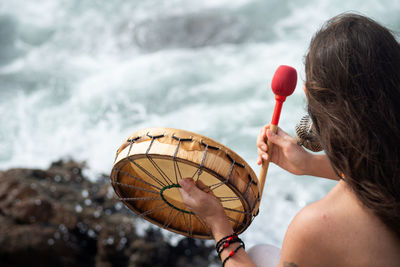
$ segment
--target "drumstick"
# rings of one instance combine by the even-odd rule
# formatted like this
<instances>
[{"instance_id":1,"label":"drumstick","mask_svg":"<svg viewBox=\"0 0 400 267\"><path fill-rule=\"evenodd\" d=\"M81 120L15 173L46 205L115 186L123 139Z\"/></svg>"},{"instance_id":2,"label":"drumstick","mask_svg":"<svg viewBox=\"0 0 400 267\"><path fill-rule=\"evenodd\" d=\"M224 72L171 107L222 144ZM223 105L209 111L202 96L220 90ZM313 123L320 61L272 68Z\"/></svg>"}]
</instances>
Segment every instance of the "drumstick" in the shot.
<instances>
[{"instance_id":1,"label":"drumstick","mask_svg":"<svg viewBox=\"0 0 400 267\"><path fill-rule=\"evenodd\" d=\"M274 75L271 84L272 90L275 95L275 99L276 101L273 115L270 126L270 130L275 133L277 132L280 115L283 103L286 99L286 97L292 94L296 86L297 82L297 74L296 70L292 67L284 65L279 66ZM262 160L262 167L260 171L259 180L260 188L260 197L262 194L268 169L272 151L273 145L270 141L267 141L268 149L268 160Z\"/></svg>"}]
</instances>

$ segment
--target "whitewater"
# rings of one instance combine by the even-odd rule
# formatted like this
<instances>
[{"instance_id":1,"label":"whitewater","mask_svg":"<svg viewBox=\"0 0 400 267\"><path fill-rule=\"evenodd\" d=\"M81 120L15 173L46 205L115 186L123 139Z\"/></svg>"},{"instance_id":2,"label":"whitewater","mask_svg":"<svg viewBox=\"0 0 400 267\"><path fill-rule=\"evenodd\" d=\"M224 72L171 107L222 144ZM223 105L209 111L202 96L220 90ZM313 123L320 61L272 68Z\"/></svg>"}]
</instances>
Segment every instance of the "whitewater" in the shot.
<instances>
[{"instance_id":1,"label":"whitewater","mask_svg":"<svg viewBox=\"0 0 400 267\"><path fill-rule=\"evenodd\" d=\"M53 161L65 157L87 162L88 172L94 179L103 173L110 173L116 150L132 132L148 127L165 127L189 130L212 138L233 150L246 160L257 173L255 139L261 126L270 122L275 100L269 85L276 67L283 64L295 67L300 75L295 93L285 101L279 126L293 135L295 125L306 112L306 103L302 87L305 78L303 62L311 36L327 19L342 12L351 11L369 16L396 32L400 32L400 1L275 0L271 1L251 0L228 1L224 0L191 1L185 0L143 0L137 1L115 0L110 1L52 0L31 1L27 0L2 1L0 7L0 169L19 167L45 168ZM248 247L258 243L268 243L281 246L286 228L296 213L304 206L323 197L336 183L327 180L304 176L296 177L271 164L267 179L259 215L242 237ZM143 221L143 228L148 227Z\"/></svg>"}]
</instances>

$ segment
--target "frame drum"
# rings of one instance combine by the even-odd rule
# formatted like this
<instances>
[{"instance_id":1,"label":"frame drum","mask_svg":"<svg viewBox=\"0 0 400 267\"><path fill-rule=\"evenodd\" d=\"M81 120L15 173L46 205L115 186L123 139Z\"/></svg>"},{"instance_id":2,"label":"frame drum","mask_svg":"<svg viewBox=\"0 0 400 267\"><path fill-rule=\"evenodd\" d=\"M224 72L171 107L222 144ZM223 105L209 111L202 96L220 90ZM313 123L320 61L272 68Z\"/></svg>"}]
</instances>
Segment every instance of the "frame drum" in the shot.
<instances>
[{"instance_id":1,"label":"frame drum","mask_svg":"<svg viewBox=\"0 0 400 267\"><path fill-rule=\"evenodd\" d=\"M260 201L260 196L257 177L248 164L237 154L221 144L209 138L188 131L166 128L150 128L133 133L118 150L111 174L111 183L120 200L134 212L150 222L170 231L190 237L205 239L211 239L212 235L210 230L204 222L183 204L178 188L180 179L191 178L195 181L199 180L205 184L221 202L235 232L240 234L247 228L258 213Z\"/></svg>"}]
</instances>

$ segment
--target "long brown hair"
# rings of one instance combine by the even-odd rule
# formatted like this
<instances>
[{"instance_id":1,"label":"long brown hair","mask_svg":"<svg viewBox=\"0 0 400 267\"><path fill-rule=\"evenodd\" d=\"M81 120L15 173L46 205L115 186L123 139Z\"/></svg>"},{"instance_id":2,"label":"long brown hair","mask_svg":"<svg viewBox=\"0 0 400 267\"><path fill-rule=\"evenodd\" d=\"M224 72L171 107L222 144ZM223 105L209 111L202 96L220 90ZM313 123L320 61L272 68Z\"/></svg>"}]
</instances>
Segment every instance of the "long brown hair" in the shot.
<instances>
[{"instance_id":1,"label":"long brown hair","mask_svg":"<svg viewBox=\"0 0 400 267\"><path fill-rule=\"evenodd\" d=\"M400 238L400 46L389 30L369 18L359 15L346 13L332 18L316 33L311 42L305 63L306 71L306 85L308 101L308 110L325 151L337 175L344 174L345 180L361 202L370 209Z\"/></svg>"}]
</instances>

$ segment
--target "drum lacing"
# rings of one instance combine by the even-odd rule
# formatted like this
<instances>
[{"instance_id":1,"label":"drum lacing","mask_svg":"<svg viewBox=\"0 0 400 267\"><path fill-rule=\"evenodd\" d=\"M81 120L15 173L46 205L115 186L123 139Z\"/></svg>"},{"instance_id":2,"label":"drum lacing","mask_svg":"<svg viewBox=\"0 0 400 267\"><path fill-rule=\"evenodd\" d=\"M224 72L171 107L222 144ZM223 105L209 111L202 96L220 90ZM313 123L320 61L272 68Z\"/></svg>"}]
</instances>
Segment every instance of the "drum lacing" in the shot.
<instances>
[{"instance_id":1,"label":"drum lacing","mask_svg":"<svg viewBox=\"0 0 400 267\"><path fill-rule=\"evenodd\" d=\"M127 155L128 157L130 154L131 150L134 143L141 138L141 136L137 136L137 137L129 139L126 141L130 143L129 148Z\"/></svg>"},{"instance_id":2,"label":"drum lacing","mask_svg":"<svg viewBox=\"0 0 400 267\"><path fill-rule=\"evenodd\" d=\"M190 214L194 214L193 212L187 211L179 208L175 206L171 203L167 201L163 194L165 190L173 188L180 188L182 187L178 184L173 184L166 186L160 190L160 195L163 201L169 205L172 208L184 213Z\"/></svg>"},{"instance_id":3,"label":"drum lacing","mask_svg":"<svg viewBox=\"0 0 400 267\"><path fill-rule=\"evenodd\" d=\"M231 156L226 152L226 157L230 160L231 164L228 176L224 181L214 184L210 186L209 186L211 191L214 190L219 187L223 185L228 183L232 175L233 170L235 165L242 168L246 168L245 167L244 165L233 160Z\"/></svg>"},{"instance_id":4,"label":"drum lacing","mask_svg":"<svg viewBox=\"0 0 400 267\"><path fill-rule=\"evenodd\" d=\"M200 143L202 145L205 147L201 162L197 172L195 173L194 174L192 177L192 180L196 174L197 173L197 176L196 183L200 178L201 173L202 175L204 163L207 155L208 148L215 150L219 150L220 149L219 147L211 146L203 142L205 141L201 140Z\"/></svg>"},{"instance_id":5,"label":"drum lacing","mask_svg":"<svg viewBox=\"0 0 400 267\"><path fill-rule=\"evenodd\" d=\"M153 159L150 155L149 152L155 140L159 138L165 137L165 135L164 134L158 135L153 136L148 133L146 135L151 138L151 141L149 146L147 150L146 151L146 156L149 160L153 166L164 180L167 183L165 184L156 178L154 179L160 182L158 183L161 183L162 188L163 187L169 184L173 184L173 183L165 173L158 165ZM151 176L152 178L154 177L152 176Z\"/></svg>"},{"instance_id":6,"label":"drum lacing","mask_svg":"<svg viewBox=\"0 0 400 267\"><path fill-rule=\"evenodd\" d=\"M179 174L179 178L182 179L183 179L178 163L176 158L177 158L178 151L180 147L181 142L190 142L194 140L191 138L181 138L177 137L174 135L172 135L172 138L178 141L178 143L176 149L174 153L173 159L174 165L174 170L176 182L177 185L178 183L178 172Z\"/></svg>"},{"instance_id":7,"label":"drum lacing","mask_svg":"<svg viewBox=\"0 0 400 267\"><path fill-rule=\"evenodd\" d=\"M153 159L149 153L153 144L155 139L167 137L165 134L152 136L148 133L145 135L151 139L150 144L146 151L146 156L162 178L162 181L156 177L128 156L128 160L156 182L160 187L157 186L120 169L116 168L118 171L128 176L146 184L156 189L156 191L131 185L127 185L116 182L112 182L113 184L160 195L159 197L119 198L124 201L149 200L163 200L168 206L161 205L161 206L146 212L139 214L139 216L145 216L157 210L164 209L168 207L172 207L168 217L163 226L166 229L175 219L180 213L178 212L171 218L173 210L180 211L184 218L189 236L191 236L191 215L196 216L208 231L209 230L201 219L192 212L181 209L169 203L163 194L165 190L180 187L178 183L178 174L180 179L183 179L179 166L177 158L181 142L193 141L193 138L182 138L172 135L172 138L178 142L173 158L174 164L174 170L176 183L173 182L164 172ZM231 163L231 165L228 176L224 181L209 186L209 192L214 190L223 185L228 183L233 173L234 165L245 169L245 165L235 161L226 150L225 154ZM198 182L202 173L207 154L208 149L219 150L221 149L218 147L209 145L202 140L201 139L200 144L205 147L200 165L192 177L192 180L197 173L197 180ZM251 215L251 220L254 219L253 212L257 202L254 202L253 205L248 204L252 212L247 212L224 207L227 211L235 212L247 215ZM248 174L249 181L243 197L246 197L252 183L257 185L257 182L253 180L250 174ZM131 143L128 153L129 156L133 144L142 138L140 136L126 140ZM221 202L240 200L240 197L219 197ZM238 225L245 226L243 223L228 216L228 219ZM183 214L189 214L189 225L188 227L187 217Z\"/></svg>"}]
</instances>

